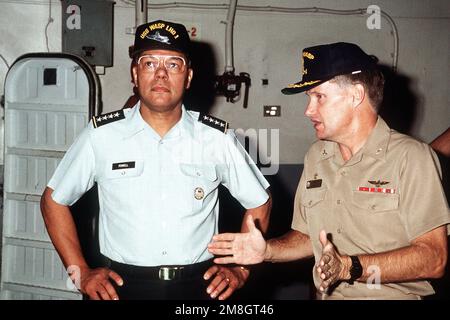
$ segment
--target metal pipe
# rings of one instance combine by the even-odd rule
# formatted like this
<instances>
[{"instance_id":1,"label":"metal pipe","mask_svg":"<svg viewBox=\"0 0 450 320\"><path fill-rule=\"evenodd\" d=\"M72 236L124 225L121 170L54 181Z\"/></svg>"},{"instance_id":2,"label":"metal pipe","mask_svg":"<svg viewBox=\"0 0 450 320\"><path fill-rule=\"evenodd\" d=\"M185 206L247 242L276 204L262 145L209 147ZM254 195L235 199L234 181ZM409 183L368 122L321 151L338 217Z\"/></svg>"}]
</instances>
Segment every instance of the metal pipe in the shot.
<instances>
[{"instance_id":1,"label":"metal pipe","mask_svg":"<svg viewBox=\"0 0 450 320\"><path fill-rule=\"evenodd\" d=\"M254 12L275 12L292 14L307 13L319 13L335 15L367 15L367 9L364 8L347 10L340 10L314 7L304 8L277 7L269 6L258 6L238 5L235 10ZM151 4L148 7L152 9L188 8L193 9L229 9L229 14L231 7L225 4L198 4L183 2L167 2L169 3ZM399 46L399 37L397 27L392 17L381 9L381 14L389 23L392 29L391 34L393 38L392 67L395 72L398 66ZM227 63L227 66L232 66L234 71L232 56L231 59L231 63ZM124 2L128 4L129 0L122 0ZM231 38L232 36L232 29L231 31Z\"/></svg>"},{"instance_id":2,"label":"metal pipe","mask_svg":"<svg viewBox=\"0 0 450 320\"><path fill-rule=\"evenodd\" d=\"M234 73L235 67L234 69L233 52L233 33L235 14L236 14L237 0L230 0L230 5L228 10L227 19L225 22L226 24L225 50L225 72L229 72Z\"/></svg>"},{"instance_id":3,"label":"metal pipe","mask_svg":"<svg viewBox=\"0 0 450 320\"><path fill-rule=\"evenodd\" d=\"M399 40L399 36L397 28L395 23L391 16L382 10L381 9L381 14L390 24L392 29L391 34L393 36L394 42L394 51L392 55L393 60L392 67L393 71L396 72L397 70L398 64L398 60Z\"/></svg>"},{"instance_id":4,"label":"metal pipe","mask_svg":"<svg viewBox=\"0 0 450 320\"><path fill-rule=\"evenodd\" d=\"M135 3L135 28L136 28L140 25L146 23L148 19L147 10L147 0L136 0Z\"/></svg>"}]
</instances>

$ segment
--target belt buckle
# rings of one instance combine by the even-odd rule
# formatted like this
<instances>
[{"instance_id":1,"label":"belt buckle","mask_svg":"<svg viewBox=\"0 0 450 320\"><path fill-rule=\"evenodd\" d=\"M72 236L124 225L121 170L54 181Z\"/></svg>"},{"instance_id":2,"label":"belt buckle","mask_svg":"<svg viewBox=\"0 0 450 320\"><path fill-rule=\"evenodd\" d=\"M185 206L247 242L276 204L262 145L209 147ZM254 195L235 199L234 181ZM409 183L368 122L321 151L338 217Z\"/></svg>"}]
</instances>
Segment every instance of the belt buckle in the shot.
<instances>
[{"instance_id":1,"label":"belt buckle","mask_svg":"<svg viewBox=\"0 0 450 320\"><path fill-rule=\"evenodd\" d=\"M180 271L184 268L182 267L161 267L159 270L159 279L162 280L166 281L168 280L172 280L176 279L179 274L179 270Z\"/></svg>"}]
</instances>

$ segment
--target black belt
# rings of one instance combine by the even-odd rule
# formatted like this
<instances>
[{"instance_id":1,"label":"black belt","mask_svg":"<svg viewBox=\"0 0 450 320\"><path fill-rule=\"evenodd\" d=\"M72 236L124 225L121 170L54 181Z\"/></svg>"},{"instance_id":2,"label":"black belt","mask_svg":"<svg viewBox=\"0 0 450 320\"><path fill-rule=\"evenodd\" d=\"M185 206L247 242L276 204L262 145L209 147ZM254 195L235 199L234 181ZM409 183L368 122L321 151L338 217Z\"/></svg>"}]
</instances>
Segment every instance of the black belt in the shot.
<instances>
[{"instance_id":1,"label":"black belt","mask_svg":"<svg viewBox=\"0 0 450 320\"><path fill-rule=\"evenodd\" d=\"M177 280L203 274L213 263L211 258L210 260L188 265L178 265L156 266L149 267L143 266L138 266L121 263L111 260L110 261L110 269L111 269L119 274L125 274L133 277L137 277L145 279L162 280Z\"/></svg>"}]
</instances>

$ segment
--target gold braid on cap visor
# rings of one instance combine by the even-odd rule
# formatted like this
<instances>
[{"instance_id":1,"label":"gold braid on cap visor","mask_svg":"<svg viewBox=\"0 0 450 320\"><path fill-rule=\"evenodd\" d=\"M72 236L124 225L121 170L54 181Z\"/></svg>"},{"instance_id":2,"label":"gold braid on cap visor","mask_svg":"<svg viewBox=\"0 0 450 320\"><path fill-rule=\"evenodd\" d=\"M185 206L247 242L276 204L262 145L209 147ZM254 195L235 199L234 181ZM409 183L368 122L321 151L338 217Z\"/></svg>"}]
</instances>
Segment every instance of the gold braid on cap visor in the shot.
<instances>
[{"instance_id":1,"label":"gold braid on cap visor","mask_svg":"<svg viewBox=\"0 0 450 320\"><path fill-rule=\"evenodd\" d=\"M288 85L288 88L299 88L303 87L307 85L311 85L321 81L322 80L314 80L316 81L311 81L303 83L297 84L292 84Z\"/></svg>"}]
</instances>

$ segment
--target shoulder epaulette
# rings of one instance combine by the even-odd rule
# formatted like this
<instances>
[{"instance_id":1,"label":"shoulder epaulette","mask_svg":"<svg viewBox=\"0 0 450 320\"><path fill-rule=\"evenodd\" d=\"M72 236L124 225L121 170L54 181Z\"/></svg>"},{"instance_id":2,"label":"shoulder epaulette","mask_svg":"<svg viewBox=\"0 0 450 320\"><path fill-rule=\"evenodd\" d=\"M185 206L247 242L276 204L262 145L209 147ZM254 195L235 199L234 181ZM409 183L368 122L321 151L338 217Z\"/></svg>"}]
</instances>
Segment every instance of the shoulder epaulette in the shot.
<instances>
[{"instance_id":1,"label":"shoulder epaulette","mask_svg":"<svg viewBox=\"0 0 450 320\"><path fill-rule=\"evenodd\" d=\"M226 133L229 124L227 122L207 114L200 113L198 120L199 121L206 125L207 125L224 133Z\"/></svg>"},{"instance_id":2,"label":"shoulder epaulette","mask_svg":"<svg viewBox=\"0 0 450 320\"><path fill-rule=\"evenodd\" d=\"M115 111L97 116L92 117L93 124L94 128L97 128L103 125L117 121L123 119L125 119L125 116L123 110L118 110L116 111Z\"/></svg>"}]
</instances>

